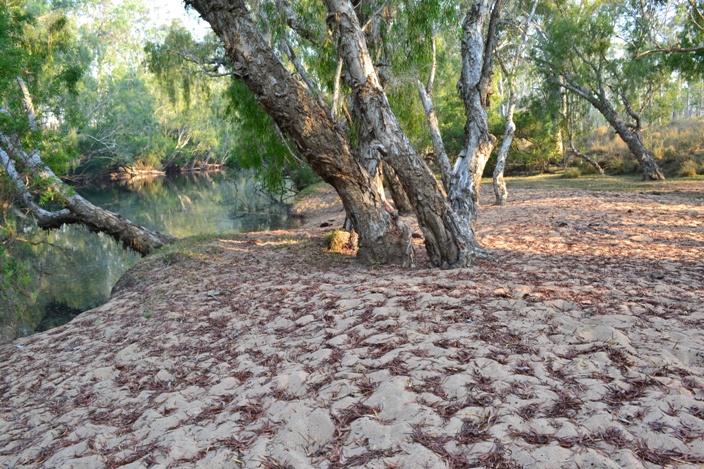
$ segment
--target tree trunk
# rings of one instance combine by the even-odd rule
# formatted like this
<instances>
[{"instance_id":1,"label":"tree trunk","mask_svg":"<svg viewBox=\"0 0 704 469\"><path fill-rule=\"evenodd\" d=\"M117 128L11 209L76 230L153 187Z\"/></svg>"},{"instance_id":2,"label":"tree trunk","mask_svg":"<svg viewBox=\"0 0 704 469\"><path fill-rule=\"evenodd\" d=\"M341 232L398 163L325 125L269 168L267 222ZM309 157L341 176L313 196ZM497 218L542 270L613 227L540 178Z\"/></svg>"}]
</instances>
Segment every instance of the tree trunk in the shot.
<instances>
[{"instance_id":1,"label":"tree trunk","mask_svg":"<svg viewBox=\"0 0 704 469\"><path fill-rule=\"evenodd\" d=\"M485 26L491 14L491 23L495 23L493 13L498 13L500 6L500 0L494 6L492 11L490 0L477 0L472 6L465 17L463 24L462 63L462 71L458 87L465 106L466 121L465 130L465 144L455 164L452 177L449 200L458 217L467 225L474 235L482 173L496 141L488 130L487 110L491 91L491 56L493 48L493 29L490 24L488 36L484 37Z\"/></svg>"},{"instance_id":2,"label":"tree trunk","mask_svg":"<svg viewBox=\"0 0 704 469\"><path fill-rule=\"evenodd\" d=\"M431 95L421 81L417 79L417 86L419 91L419 95L424 108L431 136L434 152L434 161L440 170L442 182L446 193L449 193L452 169L447 154L441 134Z\"/></svg>"},{"instance_id":3,"label":"tree trunk","mask_svg":"<svg viewBox=\"0 0 704 469\"><path fill-rule=\"evenodd\" d=\"M632 154L636 157L640 164L643 177L643 180L666 180L659 167L646 148L640 137L640 133L637 128L633 131L629 129L625 123L619 118L616 112L608 102L601 102L602 109L597 108L604 116L616 132L627 145Z\"/></svg>"},{"instance_id":4,"label":"tree trunk","mask_svg":"<svg viewBox=\"0 0 704 469\"><path fill-rule=\"evenodd\" d=\"M85 199L66 186L42 160L39 150L33 148L28 154L22 146L21 139L16 136L10 137L0 133L0 144L4 149L0 148L0 160L8 176L15 183L15 190L22 205L31 212L40 228L45 229L59 228L64 224L82 224L94 232L104 232L143 255L147 255L159 248L175 240L175 237L147 229L124 218L119 215L96 206ZM30 190L24 182L24 179L41 179L54 194L54 199L65 208L57 212L52 212L42 209L34 200ZM21 90L31 132L39 131L33 103L27 85L19 75L16 79ZM18 173L14 161L20 162L25 174ZM2 110L3 114L13 117L9 112Z\"/></svg>"},{"instance_id":5,"label":"tree trunk","mask_svg":"<svg viewBox=\"0 0 704 469\"><path fill-rule=\"evenodd\" d=\"M444 144L440 130L432 98L437 65L437 55L435 38L433 38L432 50L433 50L431 70L429 74L428 82L425 87L419 78L416 81L421 101L425 111L426 118L428 122L432 142L434 150L434 157L435 163L440 170L443 187L446 193L449 193L451 174L452 169L449 160Z\"/></svg>"},{"instance_id":6,"label":"tree trunk","mask_svg":"<svg viewBox=\"0 0 704 469\"><path fill-rule=\"evenodd\" d=\"M401 182L393 169L389 165L385 165L382 167L384 178L387 184L387 187L394 202L395 209L398 211L399 215L405 216L414 215L413 207L405 191Z\"/></svg>"},{"instance_id":7,"label":"tree trunk","mask_svg":"<svg viewBox=\"0 0 704 469\"><path fill-rule=\"evenodd\" d=\"M506 111L506 125L502 145L498 153L496 166L493 175L493 186L496 200L495 205L503 206L507 203L508 192L504 177L505 166L510 147L516 130L516 126L513 120L516 104L516 99L515 92L511 83L509 86L509 100Z\"/></svg>"},{"instance_id":8,"label":"tree trunk","mask_svg":"<svg viewBox=\"0 0 704 469\"><path fill-rule=\"evenodd\" d=\"M223 42L226 53L231 60L235 78L241 79L254 93L259 103L283 132L293 140L315 172L336 189L359 237L358 257L362 262L390 264L414 265L410 228L398 219L373 188L372 178L354 157L346 139L336 128L325 109L321 107L304 86L298 82L278 59L251 18L244 0L190 0L185 3L195 8Z\"/></svg>"},{"instance_id":9,"label":"tree trunk","mask_svg":"<svg viewBox=\"0 0 704 469\"><path fill-rule=\"evenodd\" d=\"M362 114L362 124L373 137L384 162L394 169L411 201L425 239L426 250L432 263L437 266L445 265L458 266L467 265L478 246L473 233L466 223L462 223L445 200L443 192L433 174L418 155L401 128L391 109L369 55L364 36L352 4L347 0L324 0L329 13L328 20L338 43L338 52L345 61L356 107Z\"/></svg>"},{"instance_id":10,"label":"tree trunk","mask_svg":"<svg viewBox=\"0 0 704 469\"><path fill-rule=\"evenodd\" d=\"M507 201L508 193L504 177L505 166L511 144L515 134L516 126L513 120L517 99L514 84L514 77L518 67L522 60L522 50L539 0L534 0L530 13L522 23L523 29L518 43L517 43L510 71L506 71L506 77L508 82L509 98L505 111L506 126L502 145L497 156L497 163L493 175L493 185L496 199L495 204L501 206L505 205ZM561 142L561 132L558 132L559 141Z\"/></svg>"},{"instance_id":11,"label":"tree trunk","mask_svg":"<svg viewBox=\"0 0 704 469\"><path fill-rule=\"evenodd\" d=\"M147 255L159 248L175 240L175 237L147 229L128 220L119 215L96 206L71 190L40 160L38 152L25 153L18 145L14 145L3 135L2 141L8 152L0 150L0 159L9 177L13 180L22 205L31 212L41 229L56 229L65 224L82 224L95 232L104 232L143 255ZM50 212L41 208L35 203L29 190L16 170L10 155L14 155L32 175L41 177L49 182L57 195L57 200L65 209L58 212Z\"/></svg>"},{"instance_id":12,"label":"tree trunk","mask_svg":"<svg viewBox=\"0 0 704 469\"><path fill-rule=\"evenodd\" d=\"M602 88L596 96L575 82L570 80L568 76L562 75L559 80L553 81L553 83L569 90L589 102L606 120L627 145L632 154L636 157L640 164L644 180L665 180L663 173L642 142L640 135L640 117L631 109L623 96L624 104L629 115L634 121L631 125L626 125L606 97L606 92Z\"/></svg>"},{"instance_id":13,"label":"tree trunk","mask_svg":"<svg viewBox=\"0 0 704 469\"><path fill-rule=\"evenodd\" d=\"M649 153L638 134L632 133L626 129L626 132L623 136L619 131L619 134L626 143L630 150L637 158L641 166L643 180L665 180L665 177L658 165Z\"/></svg>"}]
</instances>

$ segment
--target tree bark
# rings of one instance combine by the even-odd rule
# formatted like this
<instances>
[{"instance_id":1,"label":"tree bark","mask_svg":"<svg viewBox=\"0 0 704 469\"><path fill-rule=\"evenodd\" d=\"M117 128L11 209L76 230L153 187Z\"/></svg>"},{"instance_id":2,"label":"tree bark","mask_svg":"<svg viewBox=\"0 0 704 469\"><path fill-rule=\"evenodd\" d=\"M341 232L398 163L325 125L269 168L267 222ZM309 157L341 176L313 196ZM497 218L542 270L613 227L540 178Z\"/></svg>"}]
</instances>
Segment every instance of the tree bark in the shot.
<instances>
[{"instance_id":1,"label":"tree bark","mask_svg":"<svg viewBox=\"0 0 704 469\"><path fill-rule=\"evenodd\" d=\"M420 80L417 80L417 86L419 91L419 95L424 108L431 136L434 152L434 161L440 170L443 187L446 193L449 193L452 170L440 131L439 125L433 104L432 97Z\"/></svg>"},{"instance_id":2,"label":"tree bark","mask_svg":"<svg viewBox=\"0 0 704 469\"><path fill-rule=\"evenodd\" d=\"M403 216L414 215L413 207L406 193L400 180L393 169L388 165L383 165L382 170L390 195L394 202L394 205L399 214Z\"/></svg>"},{"instance_id":3,"label":"tree bark","mask_svg":"<svg viewBox=\"0 0 704 469\"><path fill-rule=\"evenodd\" d=\"M409 227L395 216L373 188L372 178L354 156L347 140L335 127L326 110L321 107L304 86L295 79L279 60L254 23L243 0L190 0L185 3L195 8L223 42L226 52L232 63L234 77L243 81L254 93L259 103L283 132L293 140L315 172L336 189L359 237L358 257L362 262L389 264L413 265L414 258Z\"/></svg>"},{"instance_id":4,"label":"tree bark","mask_svg":"<svg viewBox=\"0 0 704 469\"><path fill-rule=\"evenodd\" d=\"M665 180L663 173L655 161L649 153L640 136L640 119L626 104L627 112L634 122L628 126L619 116L614 107L607 98L604 89L599 89L597 96L593 94L571 79L566 75L562 75L560 80L553 81L557 86L561 86L589 102L606 120L627 145L632 154L636 157L640 164L643 177L643 180Z\"/></svg>"},{"instance_id":5,"label":"tree bark","mask_svg":"<svg viewBox=\"0 0 704 469\"><path fill-rule=\"evenodd\" d=\"M513 120L516 104L516 95L511 83L509 86L509 99L506 111L506 125L503 140L497 156L497 162L493 174L493 186L496 200L495 205L504 206L508 198L508 192L504 177L505 166L511 144L516 130L516 126Z\"/></svg>"},{"instance_id":6,"label":"tree bark","mask_svg":"<svg viewBox=\"0 0 704 469\"><path fill-rule=\"evenodd\" d=\"M435 40L433 37L433 54L431 70L429 75L428 82L425 87L419 78L416 82L419 92L419 96L423 105L428 123L434 150L434 159L436 164L440 170L443 187L446 193L449 193L452 168L451 167L441 134L432 98L437 65Z\"/></svg>"},{"instance_id":7,"label":"tree bark","mask_svg":"<svg viewBox=\"0 0 704 469\"><path fill-rule=\"evenodd\" d=\"M27 153L5 136L0 137L7 151L0 150L0 159L10 179L14 181L16 191L23 206L30 211L36 220L39 227L43 229L58 228L64 224L82 224L94 232L104 232L143 255L147 255L169 243L175 241L175 237L147 229L128 220L119 215L94 205L79 195L75 194L41 161L38 152ZM48 181L58 196L57 201L65 208L55 213L42 209L34 200L22 177L16 170L13 160L19 160L30 175L43 178Z\"/></svg>"},{"instance_id":8,"label":"tree bark","mask_svg":"<svg viewBox=\"0 0 704 469\"><path fill-rule=\"evenodd\" d=\"M398 175L417 215L419 225L424 234L426 248L431 262L437 266L465 266L470 262L473 254L479 247L473 234L466 223L462 223L445 199L443 192L433 174L418 155L401 128L391 109L368 51L364 35L353 7L349 0L324 0L329 13L328 20L337 41L338 52L345 61L356 107L362 112L362 124L374 138L385 164L391 166Z\"/></svg>"},{"instance_id":9,"label":"tree bark","mask_svg":"<svg viewBox=\"0 0 704 469\"><path fill-rule=\"evenodd\" d=\"M491 55L493 51L493 29L491 23L486 38L483 33L488 20L495 26L502 1L498 0L492 10L490 0L477 0L468 11L463 22L462 69L460 81L458 87L465 106L466 121L465 130L465 144L454 166L449 197L449 201L463 223L470 227L471 232L474 233L479 201L479 193L482 174L496 140L488 131L487 109L491 92Z\"/></svg>"}]
</instances>

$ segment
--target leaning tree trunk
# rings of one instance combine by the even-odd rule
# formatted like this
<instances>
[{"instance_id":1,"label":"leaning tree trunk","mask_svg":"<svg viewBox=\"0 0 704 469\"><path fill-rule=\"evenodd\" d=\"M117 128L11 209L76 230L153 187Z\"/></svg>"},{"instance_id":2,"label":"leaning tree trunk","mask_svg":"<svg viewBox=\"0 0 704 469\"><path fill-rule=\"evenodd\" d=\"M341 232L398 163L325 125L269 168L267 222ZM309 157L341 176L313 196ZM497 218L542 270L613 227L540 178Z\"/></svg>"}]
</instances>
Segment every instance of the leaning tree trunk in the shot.
<instances>
[{"instance_id":1,"label":"leaning tree trunk","mask_svg":"<svg viewBox=\"0 0 704 469\"><path fill-rule=\"evenodd\" d=\"M382 168L385 181L390 194L394 202L394 205L399 214L403 216L414 215L413 207L406 193L400 180L394 170L388 165L384 165Z\"/></svg>"},{"instance_id":2,"label":"leaning tree trunk","mask_svg":"<svg viewBox=\"0 0 704 469\"><path fill-rule=\"evenodd\" d=\"M643 180L665 180L664 175L655 161L649 153L647 149L641 140L639 131L640 125L639 119L636 119L635 130L631 130L619 117L617 113L610 103L603 98L596 103L600 106L595 105L616 132L627 145L632 154L636 157L640 164L643 176Z\"/></svg>"},{"instance_id":3,"label":"leaning tree trunk","mask_svg":"<svg viewBox=\"0 0 704 469\"><path fill-rule=\"evenodd\" d=\"M493 186L496 199L495 204L501 206L506 204L508 196L508 192L504 177L505 166L511 144L516 130L516 126L513 120L516 104L516 98L512 83L509 87L509 100L506 113L506 125L503 140L497 156L497 162L493 174Z\"/></svg>"},{"instance_id":4,"label":"leaning tree trunk","mask_svg":"<svg viewBox=\"0 0 704 469\"><path fill-rule=\"evenodd\" d=\"M642 170L643 180L665 180L665 177L658 165L649 153L646 147L642 141L638 132L632 132L622 123L620 123L620 131L614 123L612 125L620 137L622 138L639 162Z\"/></svg>"},{"instance_id":5,"label":"leaning tree trunk","mask_svg":"<svg viewBox=\"0 0 704 469\"><path fill-rule=\"evenodd\" d=\"M445 192L449 194L451 174L452 170L442 137L432 97L437 66L437 55L435 38L433 38L432 50L433 50L431 70L429 74L427 85L424 86L420 79L416 79L416 83L419 91L419 96L423 105L431 136L434 152L434 160L441 173L441 178Z\"/></svg>"},{"instance_id":6,"label":"leaning tree trunk","mask_svg":"<svg viewBox=\"0 0 704 469\"><path fill-rule=\"evenodd\" d=\"M640 137L640 117L630 107L624 96L622 96L627 113L633 121L630 125L626 125L607 98L604 89L599 89L597 95L588 91L580 85L571 80L568 75L561 75L559 80L553 80L553 83L569 90L589 102L593 107L597 109L626 144L631 152L639 162L643 176L643 180L665 180L663 173L646 148Z\"/></svg>"},{"instance_id":7,"label":"leaning tree trunk","mask_svg":"<svg viewBox=\"0 0 704 469\"><path fill-rule=\"evenodd\" d=\"M487 109L491 92L491 55L493 51L494 37L493 32L497 21L501 0L497 1L492 10L490 0L477 0L469 10L463 22L462 69L460 81L458 87L465 106L466 121L465 130L465 144L456 161L452 176L449 198L451 205L460 218L474 234L482 173L496 141L488 129ZM491 14L489 31L485 40L484 29Z\"/></svg>"},{"instance_id":8,"label":"leaning tree trunk","mask_svg":"<svg viewBox=\"0 0 704 469\"><path fill-rule=\"evenodd\" d=\"M324 0L329 13L328 20L336 38L339 55L345 60L356 108L362 113L362 124L375 139L375 144L383 158L384 163L392 167L399 177L412 203L421 229L424 235L426 248L431 262L435 265L464 266L470 262L473 254L479 247L467 224L461 222L445 199L443 192L433 174L418 155L401 128L391 109L368 51L364 35L353 7L349 0Z\"/></svg>"},{"instance_id":9,"label":"leaning tree trunk","mask_svg":"<svg viewBox=\"0 0 704 469\"><path fill-rule=\"evenodd\" d=\"M250 88L261 106L285 134L292 139L316 173L333 186L339 195L355 230L359 235L358 259L371 263L410 265L414 263L410 228L399 220L380 197L369 174L358 162L344 136L336 129L335 124L306 88L298 82L277 57L252 19L243 0L190 0L185 3L195 8L223 42L226 53L232 62L234 77L240 79Z\"/></svg>"},{"instance_id":10,"label":"leaning tree trunk","mask_svg":"<svg viewBox=\"0 0 704 469\"><path fill-rule=\"evenodd\" d=\"M94 205L67 187L42 160L39 150L33 148L29 153L24 150L20 138L16 136L11 137L0 133L0 159L7 175L14 183L19 203L32 214L40 228L45 229L58 228L64 224L82 224L94 232L102 232L107 234L143 255L147 255L159 248L175 240L175 237L147 229L128 220L119 215ZM54 199L65 208L57 212L50 212L40 207L35 201L30 190L24 182L24 179L41 179L54 194ZM16 79L21 90L30 130L34 132L39 131L32 99L27 86L21 76ZM20 163L24 173L17 172L15 161ZM4 114L12 117L10 113L4 110L0 110Z\"/></svg>"},{"instance_id":11,"label":"leaning tree trunk","mask_svg":"<svg viewBox=\"0 0 704 469\"><path fill-rule=\"evenodd\" d=\"M173 241L175 237L147 229L117 214L94 205L70 189L44 164L36 150L27 154L17 143L2 135L2 143L8 151L3 153L2 162L10 178L14 180L16 191L23 206L31 212L41 229L56 229L65 224L82 224L92 231L107 234L143 255L147 255ZM64 210L52 212L42 209L34 202L30 192L15 169L13 159L21 162L26 171L32 176L39 177L48 182L56 195L55 200L63 206Z\"/></svg>"},{"instance_id":12,"label":"leaning tree trunk","mask_svg":"<svg viewBox=\"0 0 704 469\"><path fill-rule=\"evenodd\" d=\"M573 141L570 141L570 148L567 154L576 156L581 159L585 162L593 167L598 171L599 175L603 175L605 174L603 169L595 158L593 158L586 154L579 152L575 147ZM568 157L565 157L565 167L567 162Z\"/></svg>"}]
</instances>

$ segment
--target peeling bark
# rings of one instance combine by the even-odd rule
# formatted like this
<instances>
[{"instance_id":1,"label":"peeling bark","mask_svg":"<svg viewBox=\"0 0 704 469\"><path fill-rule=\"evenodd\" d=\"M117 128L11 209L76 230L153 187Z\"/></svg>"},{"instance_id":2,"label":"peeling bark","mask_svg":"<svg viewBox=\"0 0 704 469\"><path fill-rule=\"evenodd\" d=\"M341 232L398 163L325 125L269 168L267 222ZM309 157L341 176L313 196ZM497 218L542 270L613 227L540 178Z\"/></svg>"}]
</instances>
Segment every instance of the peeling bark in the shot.
<instances>
[{"instance_id":1,"label":"peeling bark","mask_svg":"<svg viewBox=\"0 0 704 469\"><path fill-rule=\"evenodd\" d=\"M493 186L496 199L495 204L501 206L506 204L508 197L508 190L504 178L504 170L510 147L512 143L516 128L516 126L513 120L516 104L515 92L512 86L509 86L509 100L506 112L506 125L502 144L497 155L497 162L493 174Z\"/></svg>"},{"instance_id":2,"label":"peeling bark","mask_svg":"<svg viewBox=\"0 0 704 469\"><path fill-rule=\"evenodd\" d=\"M196 9L223 42L227 54L232 62L234 77L241 80L251 89L259 103L281 130L294 141L298 149L318 175L334 187L342 200L353 227L359 235L358 259L370 263L414 265L410 228L399 219L374 189L374 182L367 171L356 160L344 135L335 127L335 123L304 86L296 80L278 59L253 21L244 0L191 0L186 3Z\"/></svg>"},{"instance_id":3,"label":"peeling bark","mask_svg":"<svg viewBox=\"0 0 704 469\"><path fill-rule=\"evenodd\" d=\"M506 125L502 144L497 156L497 163L493 175L493 186L496 199L495 204L501 206L506 204L508 197L508 192L504 177L505 166L509 151L511 145L516 131L516 126L513 120L516 106L516 94L514 84L514 75L521 61L523 47L539 0L534 0L530 13L523 22L522 27L521 35L514 54L510 70L504 70L508 81L509 97L504 116L506 119Z\"/></svg>"},{"instance_id":4,"label":"peeling bark","mask_svg":"<svg viewBox=\"0 0 704 469\"><path fill-rule=\"evenodd\" d=\"M458 216L470 229L474 233L479 201L479 192L482 173L497 139L488 132L487 110L491 93L491 57L494 41L494 31L502 1L498 0L492 7L490 0L477 0L468 11L463 22L462 59L462 72L458 87L465 106L466 121L465 130L465 144L456 162L453 170L449 198L450 203ZM489 31L485 39L484 32L486 23L490 20Z\"/></svg>"},{"instance_id":5,"label":"peeling bark","mask_svg":"<svg viewBox=\"0 0 704 469\"><path fill-rule=\"evenodd\" d=\"M434 265L463 266L470 262L473 253L478 247L473 233L460 220L446 201L442 190L433 174L418 155L401 128L391 109L374 67L366 45L364 34L352 5L348 0L324 0L329 13L328 20L336 40L339 54L345 62L353 92L352 96L356 107L362 114L361 124L374 138L384 162L393 168L399 177L416 213L420 227L424 234L426 247L430 260Z\"/></svg>"},{"instance_id":6,"label":"peeling bark","mask_svg":"<svg viewBox=\"0 0 704 469\"><path fill-rule=\"evenodd\" d=\"M443 187L446 193L449 193L452 168L449 161L440 130L432 98L437 65L435 40L433 38L433 56L431 70L429 75L428 82L425 87L419 78L416 82L419 92L419 96L423 105L431 136L431 140L434 148L434 161L440 170Z\"/></svg>"},{"instance_id":7,"label":"peeling bark","mask_svg":"<svg viewBox=\"0 0 704 469\"><path fill-rule=\"evenodd\" d=\"M398 211L399 215L406 216L413 215L414 213L413 207L406 193L400 180L394 170L388 165L383 165L382 170L386 184L392 199L393 199L395 208Z\"/></svg>"}]
</instances>

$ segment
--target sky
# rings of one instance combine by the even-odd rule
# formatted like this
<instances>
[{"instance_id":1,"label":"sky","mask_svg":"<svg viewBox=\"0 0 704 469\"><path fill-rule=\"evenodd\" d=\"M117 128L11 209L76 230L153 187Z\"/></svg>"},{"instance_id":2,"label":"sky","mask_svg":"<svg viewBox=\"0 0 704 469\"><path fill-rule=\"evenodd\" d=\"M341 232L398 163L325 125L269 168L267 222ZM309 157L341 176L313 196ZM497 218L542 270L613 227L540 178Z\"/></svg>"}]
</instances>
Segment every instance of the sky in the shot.
<instances>
[{"instance_id":1,"label":"sky","mask_svg":"<svg viewBox=\"0 0 704 469\"><path fill-rule=\"evenodd\" d=\"M153 22L157 26L170 24L173 19L180 19L187 28L193 33L196 38L202 38L209 29L207 23L203 21L195 10L189 8L188 13L186 11L183 0L145 0L144 3L148 8Z\"/></svg>"}]
</instances>

